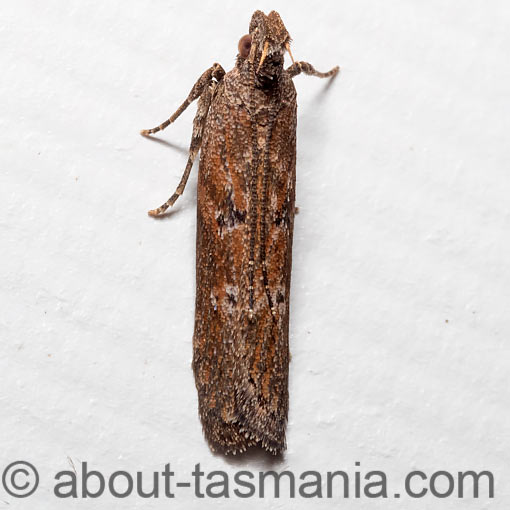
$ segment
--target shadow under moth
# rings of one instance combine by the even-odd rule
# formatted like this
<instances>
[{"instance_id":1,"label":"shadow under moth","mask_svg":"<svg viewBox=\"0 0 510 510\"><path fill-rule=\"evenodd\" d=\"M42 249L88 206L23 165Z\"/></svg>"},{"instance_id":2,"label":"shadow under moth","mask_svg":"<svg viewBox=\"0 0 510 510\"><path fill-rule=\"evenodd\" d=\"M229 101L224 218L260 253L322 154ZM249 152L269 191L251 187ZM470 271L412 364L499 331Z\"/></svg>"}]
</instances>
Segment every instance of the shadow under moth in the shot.
<instances>
[{"instance_id":1,"label":"shadow under moth","mask_svg":"<svg viewBox=\"0 0 510 510\"><path fill-rule=\"evenodd\" d=\"M289 313L293 228L295 208L296 120L297 103L293 78L301 73L324 78L336 76L339 67L322 74L307 62L294 62L290 49L290 37L278 13L273 11L266 15L258 9L251 18L249 33L240 39L235 67L227 74L217 62L202 74L183 103L171 117L156 128L141 131L141 135L150 135L167 127L196 99L198 104L186 168L175 193L159 208L149 211L150 216L158 216L165 212L183 192L196 156L200 152L197 199L196 276L196 297L192 363L198 395L199 413L206 438L212 450L230 454L242 452L252 445L258 445L276 455L286 448L285 431L288 413ZM284 70L284 53L289 52L293 64Z\"/></svg>"}]
</instances>

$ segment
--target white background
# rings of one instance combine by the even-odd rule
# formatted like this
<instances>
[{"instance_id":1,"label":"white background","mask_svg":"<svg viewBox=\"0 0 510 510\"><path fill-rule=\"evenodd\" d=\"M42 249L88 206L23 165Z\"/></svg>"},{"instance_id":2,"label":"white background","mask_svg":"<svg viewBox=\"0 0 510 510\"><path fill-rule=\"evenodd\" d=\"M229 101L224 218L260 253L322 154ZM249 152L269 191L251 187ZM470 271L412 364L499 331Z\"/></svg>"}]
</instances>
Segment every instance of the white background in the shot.
<instances>
[{"instance_id":1,"label":"white background","mask_svg":"<svg viewBox=\"0 0 510 510\"><path fill-rule=\"evenodd\" d=\"M204 470L290 470L350 471L386 470L390 496L402 489L404 475L411 470L492 470L496 478L496 498L477 500L329 500L278 499L264 504L268 508L412 508L505 509L510 502L510 347L510 200L508 135L510 130L510 8L506 1L342 1L328 2L140 1L38 2L2 2L0 21L0 234L1 238L0 299L0 470L12 460L29 459L42 475L38 492L27 500L15 500L0 487L0 508L83 509L83 501L57 500L52 494L54 473L84 461L107 474L121 469L149 474L170 461L177 480L191 480L190 472L198 461ZM186 191L169 217L158 221L145 214L168 198L181 178L191 133L194 105L155 142L139 137L138 130L159 124L179 106L200 74L215 61L232 69L239 39L246 32L254 9L278 10L293 39L293 55L324 71L340 63L342 74L330 84L305 75L295 78L298 95L298 180L292 292L290 398L287 453L275 463L255 453L235 461L211 454L201 434L191 367L194 291L196 165ZM118 500L108 496L86 502L88 509L237 507L260 508L261 500L196 500L189 489L179 489L176 500Z\"/></svg>"}]
</instances>

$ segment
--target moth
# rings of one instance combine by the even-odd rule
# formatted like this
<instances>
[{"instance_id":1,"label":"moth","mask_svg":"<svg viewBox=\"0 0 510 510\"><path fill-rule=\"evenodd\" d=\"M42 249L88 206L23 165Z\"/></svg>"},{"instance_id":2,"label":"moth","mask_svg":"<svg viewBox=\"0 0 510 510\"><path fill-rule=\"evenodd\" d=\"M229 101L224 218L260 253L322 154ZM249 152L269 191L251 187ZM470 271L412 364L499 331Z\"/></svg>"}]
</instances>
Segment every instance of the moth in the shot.
<instances>
[{"instance_id":1,"label":"moth","mask_svg":"<svg viewBox=\"0 0 510 510\"><path fill-rule=\"evenodd\" d=\"M228 74L217 62L202 74L183 103L172 116L158 127L141 131L146 136L166 128L196 99L198 104L186 168L176 191L162 206L148 212L152 216L162 215L184 191L196 154L200 151L197 197L196 274L196 294L192 365L198 392L199 412L205 436L212 450L234 455L255 444L276 455L286 448L285 432L288 414L289 316L293 229L295 212L296 148L296 93L293 78L301 73L322 78L334 77L340 69L336 67L325 73L317 72L310 63L294 61L290 48L291 39L278 13L273 11L267 15L258 9L252 16L248 34L240 38L235 66ZM284 56L287 51L293 63L284 69Z\"/></svg>"}]
</instances>

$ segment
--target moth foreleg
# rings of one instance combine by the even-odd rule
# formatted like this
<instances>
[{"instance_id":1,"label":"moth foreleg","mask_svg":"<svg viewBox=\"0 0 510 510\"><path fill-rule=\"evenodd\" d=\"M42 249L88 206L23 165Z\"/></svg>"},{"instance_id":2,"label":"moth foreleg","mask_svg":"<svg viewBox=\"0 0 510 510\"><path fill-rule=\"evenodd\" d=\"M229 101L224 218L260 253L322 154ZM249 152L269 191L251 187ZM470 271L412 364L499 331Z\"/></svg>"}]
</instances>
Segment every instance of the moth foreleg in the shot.
<instances>
[{"instance_id":1,"label":"moth foreleg","mask_svg":"<svg viewBox=\"0 0 510 510\"><path fill-rule=\"evenodd\" d=\"M197 112L193 122L193 132L189 150L189 155L185 170L183 174L180 182L176 190L168 200L162 205L156 209L148 211L148 215L157 216L161 214L174 204L177 199L183 193L193 165L194 160L200 148L204 129L210 104L217 84L211 80L203 89L198 102Z\"/></svg>"},{"instance_id":2,"label":"moth foreleg","mask_svg":"<svg viewBox=\"0 0 510 510\"><path fill-rule=\"evenodd\" d=\"M291 79L302 72L308 75L315 76L321 78L326 78L334 76L339 72L339 66L336 66L329 71L324 73L315 70L315 69L311 64L306 62L299 61L294 63L286 70L290 75Z\"/></svg>"},{"instance_id":3,"label":"moth foreleg","mask_svg":"<svg viewBox=\"0 0 510 510\"><path fill-rule=\"evenodd\" d=\"M203 91L210 83L212 79L216 79L218 81L222 79L225 73L221 65L215 63L201 75L194 85L187 98L171 117L158 126L154 128L143 130L140 133L144 136L152 134L164 129L178 118L192 102L201 96Z\"/></svg>"}]
</instances>

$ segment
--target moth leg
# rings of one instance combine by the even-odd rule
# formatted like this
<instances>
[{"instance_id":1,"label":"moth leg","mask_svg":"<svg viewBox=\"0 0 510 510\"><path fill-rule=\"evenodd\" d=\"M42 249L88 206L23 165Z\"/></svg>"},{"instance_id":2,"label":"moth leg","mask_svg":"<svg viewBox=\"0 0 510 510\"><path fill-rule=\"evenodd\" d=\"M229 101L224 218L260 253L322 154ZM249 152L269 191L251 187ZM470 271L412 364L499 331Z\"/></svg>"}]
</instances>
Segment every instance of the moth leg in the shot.
<instances>
[{"instance_id":1,"label":"moth leg","mask_svg":"<svg viewBox=\"0 0 510 510\"><path fill-rule=\"evenodd\" d=\"M225 73L221 65L215 63L203 73L194 85L187 98L171 117L158 126L154 128L143 130L140 133L144 136L152 134L164 129L176 120L193 101L200 97L205 88L208 86L213 78L218 81L222 79Z\"/></svg>"},{"instance_id":2,"label":"moth leg","mask_svg":"<svg viewBox=\"0 0 510 510\"><path fill-rule=\"evenodd\" d=\"M210 104L216 87L216 83L210 79L209 83L204 87L198 102L197 112L193 122L193 132L189 150L189 155L185 170L178 186L176 190L170 198L162 205L156 209L151 210L147 213L152 216L157 216L161 214L174 204L177 199L183 193L193 165L194 160L201 146L203 132Z\"/></svg>"},{"instance_id":3,"label":"moth leg","mask_svg":"<svg viewBox=\"0 0 510 510\"><path fill-rule=\"evenodd\" d=\"M339 72L339 66L336 66L329 71L324 73L316 71L314 67L310 63L299 61L294 63L286 70L289 74L291 78L295 77L302 72L308 75L315 76L321 78L326 78L334 76Z\"/></svg>"}]
</instances>

